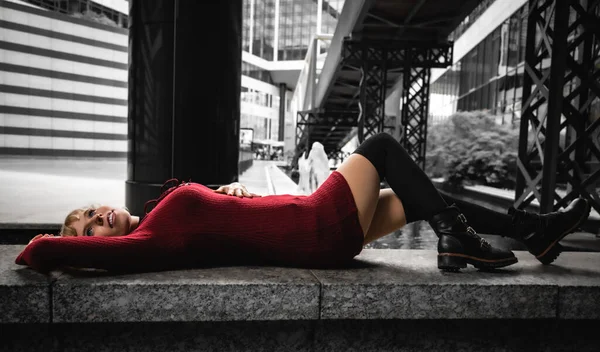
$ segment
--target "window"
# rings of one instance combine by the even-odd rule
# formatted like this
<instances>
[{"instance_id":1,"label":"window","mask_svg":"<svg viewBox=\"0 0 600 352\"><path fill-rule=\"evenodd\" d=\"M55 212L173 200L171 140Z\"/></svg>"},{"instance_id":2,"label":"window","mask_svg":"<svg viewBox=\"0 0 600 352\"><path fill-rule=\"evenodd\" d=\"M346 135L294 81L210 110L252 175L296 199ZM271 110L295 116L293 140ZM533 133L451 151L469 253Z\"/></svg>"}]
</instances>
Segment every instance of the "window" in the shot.
<instances>
[{"instance_id":1,"label":"window","mask_svg":"<svg viewBox=\"0 0 600 352\"><path fill-rule=\"evenodd\" d=\"M506 20L494 30L482 41L443 74L437 81L432 84L431 93L443 95L442 102L444 106L451 104L453 109L440 109L432 106L431 111L447 111L482 109L488 109L495 113L508 113L506 117L517 116L521 101L523 80L523 67L522 63L524 59L527 19L527 5L525 5Z\"/></svg>"},{"instance_id":2,"label":"window","mask_svg":"<svg viewBox=\"0 0 600 352\"><path fill-rule=\"evenodd\" d=\"M122 13L89 0L73 0L65 1L43 0L24 0L30 3L37 6L53 11L74 16L75 17L111 26L126 28L128 27L128 16Z\"/></svg>"}]
</instances>

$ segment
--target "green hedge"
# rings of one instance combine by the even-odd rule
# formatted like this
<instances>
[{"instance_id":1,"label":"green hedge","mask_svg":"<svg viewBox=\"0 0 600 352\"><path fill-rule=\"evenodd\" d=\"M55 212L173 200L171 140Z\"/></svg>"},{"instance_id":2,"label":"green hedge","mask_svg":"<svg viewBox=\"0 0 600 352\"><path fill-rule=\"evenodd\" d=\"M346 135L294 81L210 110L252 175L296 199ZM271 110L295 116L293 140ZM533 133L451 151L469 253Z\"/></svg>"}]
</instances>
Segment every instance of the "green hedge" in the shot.
<instances>
[{"instance_id":1,"label":"green hedge","mask_svg":"<svg viewBox=\"0 0 600 352\"><path fill-rule=\"evenodd\" d=\"M442 123L428 126L426 170L430 177L443 177L450 186L460 186L466 183L486 185L503 188L514 188L516 179L516 166L519 130L516 126L496 124L493 116L481 111L458 112Z\"/></svg>"}]
</instances>

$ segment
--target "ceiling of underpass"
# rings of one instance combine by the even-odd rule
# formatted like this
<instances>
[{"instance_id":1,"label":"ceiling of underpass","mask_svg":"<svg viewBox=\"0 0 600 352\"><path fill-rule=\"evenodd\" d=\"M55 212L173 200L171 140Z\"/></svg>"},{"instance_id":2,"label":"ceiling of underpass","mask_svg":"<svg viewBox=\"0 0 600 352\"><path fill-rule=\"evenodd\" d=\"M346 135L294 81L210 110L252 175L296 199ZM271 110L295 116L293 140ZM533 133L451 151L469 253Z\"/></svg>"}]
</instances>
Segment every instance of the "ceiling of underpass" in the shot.
<instances>
[{"instance_id":1,"label":"ceiling of underpass","mask_svg":"<svg viewBox=\"0 0 600 352\"><path fill-rule=\"evenodd\" d=\"M444 41L452 31L477 5L481 1L473 0L405 0L401 1L391 0L375 0L368 10L365 19L359 27L364 36L378 38L390 37L396 39L422 41Z\"/></svg>"}]
</instances>

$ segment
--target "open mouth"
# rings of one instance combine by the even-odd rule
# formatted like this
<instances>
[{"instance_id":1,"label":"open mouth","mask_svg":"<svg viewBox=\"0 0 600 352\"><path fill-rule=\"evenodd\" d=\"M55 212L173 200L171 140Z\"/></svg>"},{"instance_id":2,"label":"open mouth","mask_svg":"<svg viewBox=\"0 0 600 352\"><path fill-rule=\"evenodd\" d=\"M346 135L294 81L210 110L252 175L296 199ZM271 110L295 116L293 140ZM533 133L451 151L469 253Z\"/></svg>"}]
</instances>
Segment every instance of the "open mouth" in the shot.
<instances>
[{"instance_id":1,"label":"open mouth","mask_svg":"<svg viewBox=\"0 0 600 352\"><path fill-rule=\"evenodd\" d=\"M114 227L115 215L114 210L108 215L107 219L108 219L109 226L112 228Z\"/></svg>"}]
</instances>

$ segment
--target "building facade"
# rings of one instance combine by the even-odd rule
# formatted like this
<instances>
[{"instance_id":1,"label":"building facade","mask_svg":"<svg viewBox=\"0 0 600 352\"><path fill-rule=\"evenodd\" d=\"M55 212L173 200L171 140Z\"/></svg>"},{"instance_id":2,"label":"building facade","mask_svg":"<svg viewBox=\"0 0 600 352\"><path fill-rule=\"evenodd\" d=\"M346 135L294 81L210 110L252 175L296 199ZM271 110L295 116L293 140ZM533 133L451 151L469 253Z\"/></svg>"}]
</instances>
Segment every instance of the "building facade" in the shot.
<instances>
[{"instance_id":1,"label":"building facade","mask_svg":"<svg viewBox=\"0 0 600 352\"><path fill-rule=\"evenodd\" d=\"M451 67L432 77L429 115L434 121L446 118L456 111L487 110L497 117L499 123L513 122L520 118L524 67L528 9L526 0L516 0L514 1L486 1L485 6L470 23L468 27L462 26L454 33L454 61Z\"/></svg>"},{"instance_id":2,"label":"building facade","mask_svg":"<svg viewBox=\"0 0 600 352\"><path fill-rule=\"evenodd\" d=\"M340 14L346 0L244 0L244 14L243 50L254 55L269 61L279 61L304 60L312 37L317 33L328 33L333 34ZM321 49L326 51L326 46Z\"/></svg>"},{"instance_id":3,"label":"building facade","mask_svg":"<svg viewBox=\"0 0 600 352\"><path fill-rule=\"evenodd\" d=\"M243 35L242 48L243 52L242 85L241 127L252 130L256 139L284 141L284 134L295 134L295 119L289 106L297 80L314 35L318 33L333 34L345 0L244 0L243 13ZM322 43L320 51L326 52L328 43Z\"/></svg>"},{"instance_id":4,"label":"building facade","mask_svg":"<svg viewBox=\"0 0 600 352\"><path fill-rule=\"evenodd\" d=\"M22 155L60 157L125 158L127 150L128 50L128 17L129 5L127 0L0 0L0 155ZM240 127L252 131L253 139L282 141L284 130L281 124L292 125L294 120L289 108L289 102L313 35L317 33L333 33L344 0L244 0L241 105Z\"/></svg>"},{"instance_id":5,"label":"building facade","mask_svg":"<svg viewBox=\"0 0 600 352\"><path fill-rule=\"evenodd\" d=\"M475 16L471 16L454 33L451 39L455 39L453 65L449 68L432 74L429 114L432 122L443 120L455 112L460 111L485 110L496 116L498 123L515 123L521 117L525 54L528 17L528 6L526 0L503 1L495 0L483 1ZM597 99L592 105L590 120L595 120L600 112L600 103ZM543 72L550 70L550 60L544 60L539 69ZM539 109L547 109L545 103ZM575 14L571 13L572 20ZM567 91L573 88L567 87Z\"/></svg>"},{"instance_id":6,"label":"building facade","mask_svg":"<svg viewBox=\"0 0 600 352\"><path fill-rule=\"evenodd\" d=\"M128 5L126 1L87 1L80 0L59 2L36 0L27 2L16 0L2 0L0 4L0 155L27 155L31 156L125 158L127 150L128 42L127 19Z\"/></svg>"}]
</instances>

